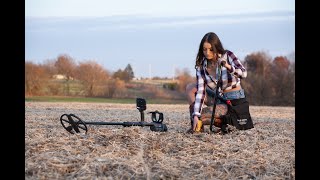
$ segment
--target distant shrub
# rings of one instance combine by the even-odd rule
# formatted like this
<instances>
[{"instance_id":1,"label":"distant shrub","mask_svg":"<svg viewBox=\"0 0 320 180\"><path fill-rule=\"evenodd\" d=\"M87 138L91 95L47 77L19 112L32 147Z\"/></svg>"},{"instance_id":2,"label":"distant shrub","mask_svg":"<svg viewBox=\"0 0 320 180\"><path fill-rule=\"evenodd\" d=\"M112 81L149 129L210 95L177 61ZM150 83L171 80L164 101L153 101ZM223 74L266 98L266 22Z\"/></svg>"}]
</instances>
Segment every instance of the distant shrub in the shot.
<instances>
[{"instance_id":1,"label":"distant shrub","mask_svg":"<svg viewBox=\"0 0 320 180\"><path fill-rule=\"evenodd\" d=\"M175 90L179 89L178 88L178 83L174 82L175 83L164 83L163 86L164 89Z\"/></svg>"}]
</instances>

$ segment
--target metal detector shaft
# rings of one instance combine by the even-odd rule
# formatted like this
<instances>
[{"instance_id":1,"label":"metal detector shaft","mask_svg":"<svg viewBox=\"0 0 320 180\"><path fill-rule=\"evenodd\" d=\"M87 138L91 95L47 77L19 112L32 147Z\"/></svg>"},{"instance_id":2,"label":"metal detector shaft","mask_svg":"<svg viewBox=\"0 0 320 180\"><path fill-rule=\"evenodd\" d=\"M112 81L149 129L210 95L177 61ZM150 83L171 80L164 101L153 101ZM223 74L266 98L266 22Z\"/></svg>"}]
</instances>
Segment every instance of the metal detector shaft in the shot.
<instances>
[{"instance_id":1,"label":"metal detector shaft","mask_svg":"<svg viewBox=\"0 0 320 180\"><path fill-rule=\"evenodd\" d=\"M219 71L220 73L219 78L217 82L215 94L213 107L211 119L210 124L210 131L213 132L213 128L215 112L218 98L219 94L219 89L220 85L222 88L222 73L221 66L219 66Z\"/></svg>"},{"instance_id":2,"label":"metal detector shaft","mask_svg":"<svg viewBox=\"0 0 320 180\"><path fill-rule=\"evenodd\" d=\"M131 126L153 126L156 124L154 123L138 122L85 122L85 124L98 125L121 125L126 127Z\"/></svg>"},{"instance_id":3,"label":"metal detector shaft","mask_svg":"<svg viewBox=\"0 0 320 180\"><path fill-rule=\"evenodd\" d=\"M121 125L125 127L134 126L149 126L151 131L154 131L163 132L167 131L167 126L164 124L162 124L163 118L163 114L156 110L157 111L150 112L148 112L152 114L152 123L145 122L144 119L144 112L142 111L146 110L146 103L145 99L141 98L136 98L137 107L135 107L139 110L141 117L141 121L139 122L91 122L93 121L86 122L81 120L80 118L73 114L65 114L61 115L60 120L60 121L62 125L66 130L72 134L76 133L80 133L83 129L86 133L88 129L86 125ZM156 114L160 115L157 118Z\"/></svg>"},{"instance_id":4,"label":"metal detector shaft","mask_svg":"<svg viewBox=\"0 0 320 180\"><path fill-rule=\"evenodd\" d=\"M62 125L68 132L72 134L76 133L80 133L82 130L86 132L88 131L87 125L121 125L125 127L134 126L140 126L144 127L145 126L149 126L151 131L165 132L167 129L166 125L162 123L163 119L163 115L157 111L153 112L151 112L152 114L152 118L153 122L152 123L148 123L143 121L137 122L91 122L93 121L86 122L81 120L80 118L73 114L64 114L60 117L60 121ZM159 113L159 119L156 118L156 113Z\"/></svg>"}]
</instances>

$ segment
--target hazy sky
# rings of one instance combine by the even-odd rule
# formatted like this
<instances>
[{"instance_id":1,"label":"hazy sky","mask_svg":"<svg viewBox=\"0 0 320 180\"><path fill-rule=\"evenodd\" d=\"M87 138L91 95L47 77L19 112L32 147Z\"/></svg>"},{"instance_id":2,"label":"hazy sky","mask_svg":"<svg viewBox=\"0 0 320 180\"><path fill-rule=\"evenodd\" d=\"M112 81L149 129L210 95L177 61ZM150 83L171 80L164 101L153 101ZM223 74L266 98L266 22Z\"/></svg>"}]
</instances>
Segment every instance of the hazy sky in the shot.
<instances>
[{"instance_id":1,"label":"hazy sky","mask_svg":"<svg viewBox=\"0 0 320 180\"><path fill-rule=\"evenodd\" d=\"M187 67L193 75L195 73L193 68L197 49L202 36L207 32L211 31L216 32L221 39L224 47L231 50L242 59L249 53L262 50L269 52L271 56L286 55L294 51L295 35L295 0L225 0L221 1L211 0L161 0L157 1L143 0L58 0L25 0L26 26L25 32L26 38L25 48L26 60L30 60L38 63L48 59L54 59L60 54L67 54L79 61L94 60L111 71L123 69L129 62L133 67L136 77L146 77L153 76L172 77L176 68L182 69Z\"/></svg>"},{"instance_id":2,"label":"hazy sky","mask_svg":"<svg viewBox=\"0 0 320 180\"><path fill-rule=\"evenodd\" d=\"M80 16L84 17L122 15L131 15L135 14L163 16L194 16L211 14L209 15L217 15L235 13L242 13L266 11L289 10L295 10L295 0L222 0L175 0L160 0L156 1L148 0L119 0L115 1L111 0L39 0L26 0L26 16L44 17L51 16L57 16L61 17L68 16Z\"/></svg>"}]
</instances>

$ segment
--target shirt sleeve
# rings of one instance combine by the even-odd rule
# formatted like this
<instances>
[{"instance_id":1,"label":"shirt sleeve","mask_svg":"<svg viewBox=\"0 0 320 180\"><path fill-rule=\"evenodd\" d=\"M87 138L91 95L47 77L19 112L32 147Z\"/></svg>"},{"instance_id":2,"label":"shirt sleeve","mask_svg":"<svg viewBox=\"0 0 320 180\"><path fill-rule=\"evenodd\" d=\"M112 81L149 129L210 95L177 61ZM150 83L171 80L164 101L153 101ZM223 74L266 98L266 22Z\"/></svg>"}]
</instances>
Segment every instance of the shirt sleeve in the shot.
<instances>
[{"instance_id":1,"label":"shirt sleeve","mask_svg":"<svg viewBox=\"0 0 320 180\"><path fill-rule=\"evenodd\" d=\"M202 73L200 67L197 67L196 71L197 85L197 90L195 100L194 111L192 115L193 116L195 115L199 117L201 116L202 107L204 102L205 95L205 91L206 83L201 73Z\"/></svg>"},{"instance_id":2,"label":"shirt sleeve","mask_svg":"<svg viewBox=\"0 0 320 180\"><path fill-rule=\"evenodd\" d=\"M246 78L247 76L247 71L240 61L234 54L233 52L229 51L227 52L229 57L231 57L233 63L231 63L231 67L233 67L229 70L228 71L229 73L241 79Z\"/></svg>"}]
</instances>

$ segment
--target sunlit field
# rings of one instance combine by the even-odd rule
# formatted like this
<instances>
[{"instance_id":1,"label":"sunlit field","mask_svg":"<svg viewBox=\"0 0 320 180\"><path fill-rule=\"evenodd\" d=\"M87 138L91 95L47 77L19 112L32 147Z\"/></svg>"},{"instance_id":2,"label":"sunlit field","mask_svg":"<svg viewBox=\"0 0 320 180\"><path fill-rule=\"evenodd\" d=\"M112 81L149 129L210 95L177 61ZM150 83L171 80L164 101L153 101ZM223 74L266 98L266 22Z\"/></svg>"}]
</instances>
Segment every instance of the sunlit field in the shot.
<instances>
[{"instance_id":1,"label":"sunlit field","mask_svg":"<svg viewBox=\"0 0 320 180\"><path fill-rule=\"evenodd\" d=\"M210 133L209 127L205 127L205 133L186 134L190 122L187 104L147 104L147 108L144 112L145 122L151 122L151 116L148 112L157 110L163 113L164 117L163 122L168 128L168 132L152 132L149 127L127 127L111 125L87 125L88 129L87 133L70 134L60 123L60 115L73 113L84 121L111 122L140 121L140 113L137 109L135 103L127 104L67 102L25 102L25 179L266 179L295 179L295 107L250 106L250 110L254 123L255 128L245 131L240 131L231 127L231 132L224 135L220 133Z\"/></svg>"}]
</instances>

